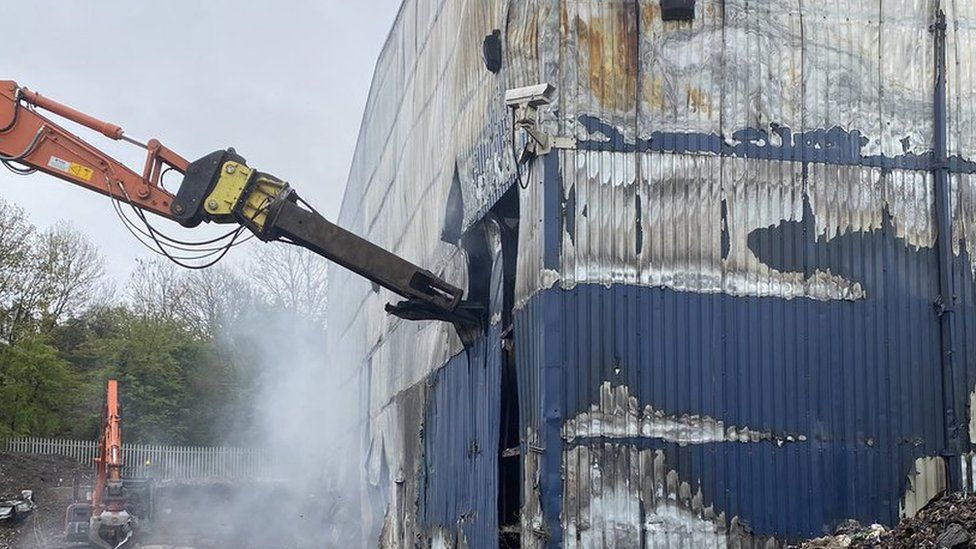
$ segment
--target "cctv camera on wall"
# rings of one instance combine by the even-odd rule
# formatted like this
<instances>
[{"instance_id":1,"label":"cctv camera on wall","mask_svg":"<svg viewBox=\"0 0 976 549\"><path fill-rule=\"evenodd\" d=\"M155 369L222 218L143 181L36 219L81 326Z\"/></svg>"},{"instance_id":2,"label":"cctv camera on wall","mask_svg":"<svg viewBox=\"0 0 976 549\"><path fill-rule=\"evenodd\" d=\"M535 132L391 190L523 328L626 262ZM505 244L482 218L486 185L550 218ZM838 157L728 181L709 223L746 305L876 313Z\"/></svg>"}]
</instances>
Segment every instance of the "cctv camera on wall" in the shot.
<instances>
[{"instance_id":1,"label":"cctv camera on wall","mask_svg":"<svg viewBox=\"0 0 976 549\"><path fill-rule=\"evenodd\" d=\"M506 105L510 107L536 107L551 103L555 92L555 88L552 84L546 83L507 90L505 94Z\"/></svg>"},{"instance_id":2,"label":"cctv camera on wall","mask_svg":"<svg viewBox=\"0 0 976 549\"><path fill-rule=\"evenodd\" d=\"M555 87L548 83L534 85L506 90L505 97L505 104L514 111L514 122L513 133L517 128L524 130L534 142L531 148L531 153L535 155L544 154L550 150L550 137L540 130L538 118L538 108L551 103L555 94Z\"/></svg>"}]
</instances>

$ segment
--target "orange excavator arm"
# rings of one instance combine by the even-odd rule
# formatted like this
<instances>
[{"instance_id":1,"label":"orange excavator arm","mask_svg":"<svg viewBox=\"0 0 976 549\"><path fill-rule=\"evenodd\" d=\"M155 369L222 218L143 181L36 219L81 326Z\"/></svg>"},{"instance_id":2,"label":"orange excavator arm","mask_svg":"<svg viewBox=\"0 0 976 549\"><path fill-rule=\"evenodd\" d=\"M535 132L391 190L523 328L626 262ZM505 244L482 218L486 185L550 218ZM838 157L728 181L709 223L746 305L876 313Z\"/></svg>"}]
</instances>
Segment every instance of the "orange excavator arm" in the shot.
<instances>
[{"instance_id":1,"label":"orange excavator arm","mask_svg":"<svg viewBox=\"0 0 976 549\"><path fill-rule=\"evenodd\" d=\"M37 170L97 192L108 195L166 218L175 219L170 209L175 197L160 186L161 175L168 168L184 174L190 162L153 139L144 144L126 136L122 128L114 124L102 121L45 97L36 92L20 87L13 81L0 81L0 160L9 165L14 163L26 166L28 170ZM108 138L130 142L148 150L143 174L139 174L38 112L38 107L101 133Z\"/></svg>"},{"instance_id":2,"label":"orange excavator arm","mask_svg":"<svg viewBox=\"0 0 976 549\"><path fill-rule=\"evenodd\" d=\"M96 514L106 510L119 511L124 508L124 502L115 497L114 490L121 487L121 472L123 464L122 451L122 438L118 396L118 384L116 380L109 380L107 386L106 404L102 430L99 439L99 455L96 459L96 482L93 495L93 506Z\"/></svg>"},{"instance_id":3,"label":"orange excavator arm","mask_svg":"<svg viewBox=\"0 0 976 549\"><path fill-rule=\"evenodd\" d=\"M127 510L127 499L123 484L122 471L123 466L121 421L118 388L118 381L108 380L102 428L99 437L98 455L95 460L96 472L95 481L90 504L81 506L90 510L87 528L87 539L92 546L104 549L114 549L126 543L133 533L133 518ZM69 521L72 514L69 506Z\"/></svg>"},{"instance_id":4,"label":"orange excavator arm","mask_svg":"<svg viewBox=\"0 0 976 549\"><path fill-rule=\"evenodd\" d=\"M477 332L483 320L483 306L462 301L463 291L426 270L324 219L283 180L251 168L233 149L216 151L191 163L153 138L146 144L127 136L121 126L103 121L9 81L0 81L0 162L18 174L29 174L37 170L133 206L145 227L127 228L152 240L156 251L187 267L199 268L219 261L245 228L263 241L280 241L304 247L406 298L386 311L409 320L441 320L453 323L464 340ZM189 228L204 223L225 223L239 226L223 237L230 237L229 244L203 249L212 250L206 257L219 253L216 259L204 266L183 263L167 249L198 251L200 243L214 246L219 239L190 243L171 238L151 226L141 211L148 211ZM42 110L99 132L107 138L129 142L146 150L146 161L141 175L46 117ZM172 170L183 176L177 193L168 192L161 183L164 174Z\"/></svg>"}]
</instances>

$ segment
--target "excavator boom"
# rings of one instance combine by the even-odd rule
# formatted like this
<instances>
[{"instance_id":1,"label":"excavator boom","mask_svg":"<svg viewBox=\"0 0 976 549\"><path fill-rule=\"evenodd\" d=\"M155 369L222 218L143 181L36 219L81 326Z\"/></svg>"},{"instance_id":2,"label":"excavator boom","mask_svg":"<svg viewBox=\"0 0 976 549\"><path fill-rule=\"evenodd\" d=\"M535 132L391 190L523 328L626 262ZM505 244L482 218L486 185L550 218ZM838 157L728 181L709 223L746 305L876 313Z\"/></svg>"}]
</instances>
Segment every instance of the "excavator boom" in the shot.
<instances>
[{"instance_id":1,"label":"excavator boom","mask_svg":"<svg viewBox=\"0 0 976 549\"><path fill-rule=\"evenodd\" d=\"M439 320L453 323L464 340L481 324L481 307L462 301L463 291L434 274L328 221L306 202L284 181L250 167L233 149L217 151L191 163L153 138L145 144L126 135L121 126L103 121L8 81L0 81L0 162L20 175L40 171L191 228L205 222L238 224L265 241L280 241L301 246L337 263L406 299L386 308L389 313L411 320ZM129 142L146 150L146 160L141 175L52 121L38 110L44 110L101 133L111 139ZM163 174L172 171L184 176L175 195L161 186ZM142 217L147 230L141 232L160 245L161 235Z\"/></svg>"},{"instance_id":2,"label":"excavator boom","mask_svg":"<svg viewBox=\"0 0 976 549\"><path fill-rule=\"evenodd\" d=\"M124 131L116 125L100 121L24 88L11 81L0 81L0 160L9 166L14 163L25 166L27 171L37 170L96 192L102 193L167 218L172 218L170 207L174 197L159 186L159 178L163 169L172 168L182 172L189 163L153 139L146 147L148 152L145 172L141 176L121 163L39 113L37 109L46 109L114 139L123 139Z\"/></svg>"}]
</instances>

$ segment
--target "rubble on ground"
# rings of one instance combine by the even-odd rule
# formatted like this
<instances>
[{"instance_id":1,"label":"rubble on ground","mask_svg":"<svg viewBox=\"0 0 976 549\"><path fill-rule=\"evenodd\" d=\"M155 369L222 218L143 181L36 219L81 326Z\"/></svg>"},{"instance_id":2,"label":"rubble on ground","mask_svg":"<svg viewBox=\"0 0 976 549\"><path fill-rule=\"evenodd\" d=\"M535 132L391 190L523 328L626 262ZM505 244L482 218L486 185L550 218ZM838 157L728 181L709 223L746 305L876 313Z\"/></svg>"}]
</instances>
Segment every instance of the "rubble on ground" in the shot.
<instances>
[{"instance_id":1,"label":"rubble on ground","mask_svg":"<svg viewBox=\"0 0 976 549\"><path fill-rule=\"evenodd\" d=\"M976 536L976 495L956 493L936 499L920 511L915 517L904 520L894 529L882 536L878 543L873 545L862 545L857 547L941 547L952 549L959 547L968 547L970 537Z\"/></svg>"},{"instance_id":2,"label":"rubble on ground","mask_svg":"<svg viewBox=\"0 0 976 549\"><path fill-rule=\"evenodd\" d=\"M0 494L0 522L7 526L23 522L36 509L36 505L33 500L33 494L32 490L22 490L19 496L11 496L5 497Z\"/></svg>"},{"instance_id":3,"label":"rubble on ground","mask_svg":"<svg viewBox=\"0 0 976 549\"><path fill-rule=\"evenodd\" d=\"M800 547L804 549L838 549L863 546L870 547L886 533L886 529L881 524L873 524L863 529L856 521L851 520L844 523L837 529L834 535L817 538L804 543Z\"/></svg>"},{"instance_id":4,"label":"rubble on ground","mask_svg":"<svg viewBox=\"0 0 976 549\"><path fill-rule=\"evenodd\" d=\"M853 520L841 525L833 535L810 540L801 545L801 549L838 549L913 548L956 549L976 546L976 495L957 493L943 496L932 501L913 518L904 519L894 528L889 530L878 524L862 527Z\"/></svg>"}]
</instances>

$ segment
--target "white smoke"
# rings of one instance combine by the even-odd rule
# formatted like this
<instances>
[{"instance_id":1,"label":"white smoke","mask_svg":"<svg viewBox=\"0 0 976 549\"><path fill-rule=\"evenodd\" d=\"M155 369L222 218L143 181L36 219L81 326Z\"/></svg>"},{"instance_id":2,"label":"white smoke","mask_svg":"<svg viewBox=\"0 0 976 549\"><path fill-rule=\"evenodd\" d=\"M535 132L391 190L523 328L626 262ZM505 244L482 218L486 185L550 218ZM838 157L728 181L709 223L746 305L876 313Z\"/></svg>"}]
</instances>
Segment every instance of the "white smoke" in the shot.
<instances>
[{"instance_id":1,"label":"white smoke","mask_svg":"<svg viewBox=\"0 0 976 549\"><path fill-rule=\"evenodd\" d=\"M357 517L359 513L359 477L358 390L351 380L343 379L330 359L323 332L319 326L288 311L265 311L247 325L253 328L238 334L235 339L242 349L252 347L261 370L260 384L255 399L255 427L259 430L261 445L274 452L275 463L270 475L287 493L287 500L274 502L276 529L285 527L297 547L350 547L362 545Z\"/></svg>"},{"instance_id":2,"label":"white smoke","mask_svg":"<svg viewBox=\"0 0 976 549\"><path fill-rule=\"evenodd\" d=\"M364 546L360 524L360 470L359 394L356 377L350 378L326 344L325 319L326 260L301 249L270 245L248 269L252 279L262 283L256 290L265 297L232 324L226 340L236 361L256 376L250 432L234 438L254 441L274 453L274 465L267 474L274 500L257 502L247 491L234 504L238 532L252 531L256 508L262 510L274 532L273 547L289 548L354 547ZM269 539L252 538L246 542L253 547L269 547Z\"/></svg>"}]
</instances>

